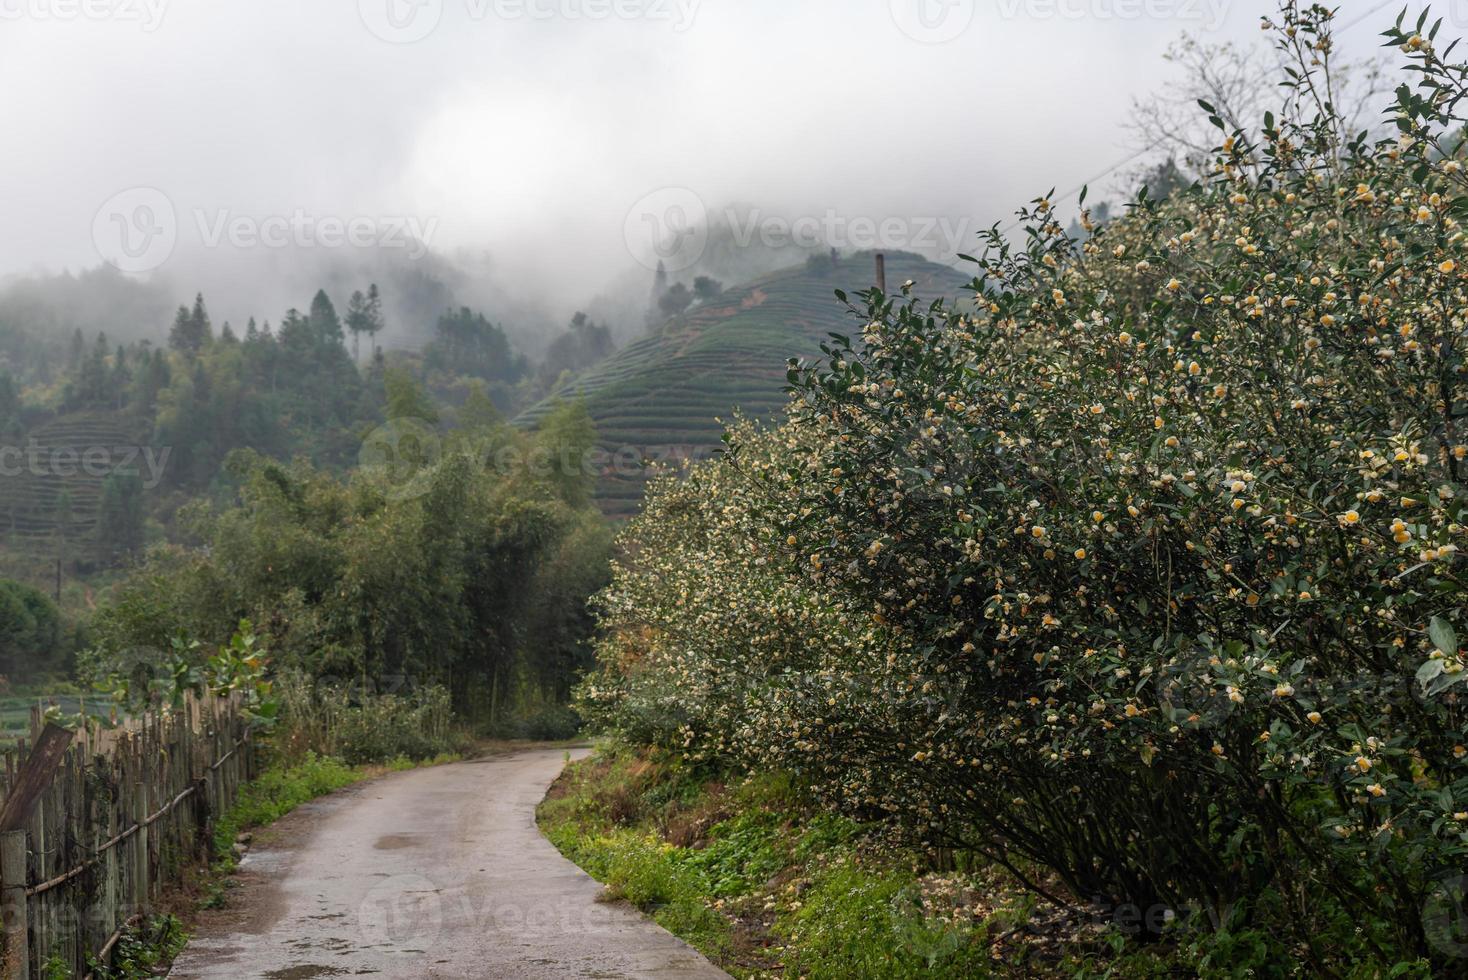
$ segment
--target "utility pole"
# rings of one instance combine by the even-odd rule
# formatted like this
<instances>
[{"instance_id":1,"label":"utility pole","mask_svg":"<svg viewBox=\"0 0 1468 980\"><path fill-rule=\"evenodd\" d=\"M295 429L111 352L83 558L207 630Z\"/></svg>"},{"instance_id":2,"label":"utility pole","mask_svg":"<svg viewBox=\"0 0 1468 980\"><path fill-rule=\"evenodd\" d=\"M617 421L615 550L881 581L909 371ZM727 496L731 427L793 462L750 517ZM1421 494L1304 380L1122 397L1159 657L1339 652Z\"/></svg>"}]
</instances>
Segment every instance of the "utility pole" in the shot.
<instances>
[{"instance_id":1,"label":"utility pole","mask_svg":"<svg viewBox=\"0 0 1468 980\"><path fill-rule=\"evenodd\" d=\"M885 254L879 253L875 256L876 270L876 286L885 296L886 292L886 277Z\"/></svg>"}]
</instances>

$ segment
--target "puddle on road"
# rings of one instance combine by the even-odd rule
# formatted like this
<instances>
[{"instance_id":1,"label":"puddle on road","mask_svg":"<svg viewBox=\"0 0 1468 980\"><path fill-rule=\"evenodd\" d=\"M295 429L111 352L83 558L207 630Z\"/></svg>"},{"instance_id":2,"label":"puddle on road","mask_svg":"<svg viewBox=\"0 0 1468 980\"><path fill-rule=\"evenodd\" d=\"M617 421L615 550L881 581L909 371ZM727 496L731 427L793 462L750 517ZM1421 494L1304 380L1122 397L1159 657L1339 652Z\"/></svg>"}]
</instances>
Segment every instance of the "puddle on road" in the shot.
<instances>
[{"instance_id":1,"label":"puddle on road","mask_svg":"<svg viewBox=\"0 0 1468 980\"><path fill-rule=\"evenodd\" d=\"M407 834L390 834L379 838L374 845L374 849L385 850L391 850L409 848L417 845L417 835Z\"/></svg>"}]
</instances>

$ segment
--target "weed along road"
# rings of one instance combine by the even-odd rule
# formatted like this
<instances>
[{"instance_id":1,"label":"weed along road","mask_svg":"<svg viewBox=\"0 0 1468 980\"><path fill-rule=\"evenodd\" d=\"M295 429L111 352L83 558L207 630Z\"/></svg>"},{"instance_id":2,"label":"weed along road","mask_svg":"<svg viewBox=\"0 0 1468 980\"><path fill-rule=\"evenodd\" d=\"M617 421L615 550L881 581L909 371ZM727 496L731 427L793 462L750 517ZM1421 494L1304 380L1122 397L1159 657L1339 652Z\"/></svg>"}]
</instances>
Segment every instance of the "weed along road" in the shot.
<instances>
[{"instance_id":1,"label":"weed along road","mask_svg":"<svg viewBox=\"0 0 1468 980\"><path fill-rule=\"evenodd\" d=\"M535 827L534 810L564 763L564 749L533 749L485 759L392 774L298 809L261 836L241 866L239 888L229 890L227 908L207 914L170 974L176 980L304 980L374 974L387 978L703 978L727 977L701 955L628 906L598 902L600 886L557 852Z\"/></svg>"}]
</instances>

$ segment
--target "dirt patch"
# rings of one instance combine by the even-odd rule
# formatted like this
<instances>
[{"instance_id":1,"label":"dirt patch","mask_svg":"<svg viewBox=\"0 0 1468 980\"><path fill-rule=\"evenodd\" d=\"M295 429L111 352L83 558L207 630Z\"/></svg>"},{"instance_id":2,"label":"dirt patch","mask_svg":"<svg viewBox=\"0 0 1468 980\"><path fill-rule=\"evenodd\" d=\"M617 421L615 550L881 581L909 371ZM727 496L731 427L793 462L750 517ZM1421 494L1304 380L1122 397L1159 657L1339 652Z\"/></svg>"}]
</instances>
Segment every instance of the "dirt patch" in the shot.
<instances>
[{"instance_id":1,"label":"dirt patch","mask_svg":"<svg viewBox=\"0 0 1468 980\"><path fill-rule=\"evenodd\" d=\"M314 978L343 975L348 971L330 966L302 965L269 972L263 975L270 980L310 980Z\"/></svg>"},{"instance_id":2,"label":"dirt patch","mask_svg":"<svg viewBox=\"0 0 1468 980\"><path fill-rule=\"evenodd\" d=\"M374 848L380 850L392 850L409 848L419 845L415 835L407 834L391 834L379 838L374 844Z\"/></svg>"}]
</instances>

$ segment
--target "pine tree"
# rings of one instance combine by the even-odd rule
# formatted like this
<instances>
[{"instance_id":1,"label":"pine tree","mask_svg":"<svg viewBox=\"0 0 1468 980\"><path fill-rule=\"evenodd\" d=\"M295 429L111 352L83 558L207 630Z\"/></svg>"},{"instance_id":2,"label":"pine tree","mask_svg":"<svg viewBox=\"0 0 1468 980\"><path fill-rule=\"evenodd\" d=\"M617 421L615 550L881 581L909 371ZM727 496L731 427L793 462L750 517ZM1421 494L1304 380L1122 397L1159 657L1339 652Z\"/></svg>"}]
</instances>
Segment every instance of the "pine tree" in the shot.
<instances>
[{"instance_id":1,"label":"pine tree","mask_svg":"<svg viewBox=\"0 0 1468 980\"><path fill-rule=\"evenodd\" d=\"M179 306L169 338L169 347L189 357L196 357L205 348L212 337L212 330L202 294L198 294L192 310L184 306Z\"/></svg>"},{"instance_id":2,"label":"pine tree","mask_svg":"<svg viewBox=\"0 0 1468 980\"><path fill-rule=\"evenodd\" d=\"M348 309L345 320L345 324L352 337L353 343L353 363L360 363L360 340L361 334L369 332L370 322L367 297L359 290L353 292L349 300Z\"/></svg>"},{"instance_id":3,"label":"pine tree","mask_svg":"<svg viewBox=\"0 0 1468 980\"><path fill-rule=\"evenodd\" d=\"M343 343L344 337L341 321L330 299L324 291L319 289L312 302L308 319L312 333L318 345L324 349Z\"/></svg>"},{"instance_id":4,"label":"pine tree","mask_svg":"<svg viewBox=\"0 0 1468 980\"><path fill-rule=\"evenodd\" d=\"M366 332L371 340L374 354L377 352L376 337L385 327L381 296L377 285L374 283L369 286L366 309Z\"/></svg>"}]
</instances>

